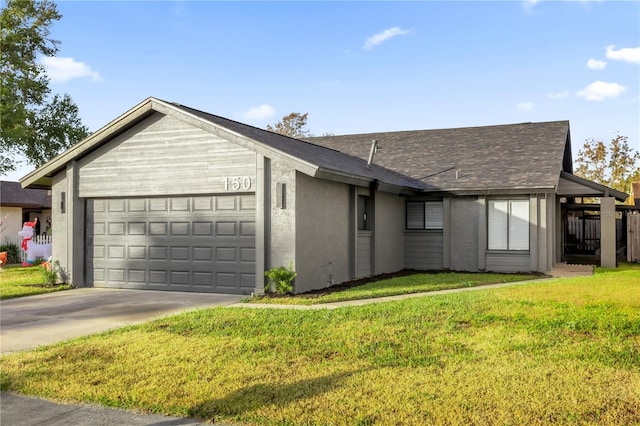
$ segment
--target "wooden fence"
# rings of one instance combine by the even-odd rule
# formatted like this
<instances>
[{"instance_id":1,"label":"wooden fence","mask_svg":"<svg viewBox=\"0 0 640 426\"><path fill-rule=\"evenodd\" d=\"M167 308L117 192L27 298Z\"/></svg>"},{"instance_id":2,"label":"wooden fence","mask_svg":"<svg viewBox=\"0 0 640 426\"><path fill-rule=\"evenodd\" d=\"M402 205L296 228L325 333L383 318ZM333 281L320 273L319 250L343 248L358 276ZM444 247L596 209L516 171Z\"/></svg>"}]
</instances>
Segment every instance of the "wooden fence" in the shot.
<instances>
[{"instance_id":1,"label":"wooden fence","mask_svg":"<svg viewBox=\"0 0 640 426\"><path fill-rule=\"evenodd\" d=\"M581 252L589 252L594 253L600 248L601 230L601 224L599 216L587 219L581 217L573 218L568 218L567 223L567 231L573 243L575 249ZM621 219L616 219L616 241L619 245L624 246L623 224Z\"/></svg>"},{"instance_id":2,"label":"wooden fence","mask_svg":"<svg viewBox=\"0 0 640 426\"><path fill-rule=\"evenodd\" d=\"M628 214L627 217L627 262L633 262L640 263L640 214Z\"/></svg>"}]
</instances>

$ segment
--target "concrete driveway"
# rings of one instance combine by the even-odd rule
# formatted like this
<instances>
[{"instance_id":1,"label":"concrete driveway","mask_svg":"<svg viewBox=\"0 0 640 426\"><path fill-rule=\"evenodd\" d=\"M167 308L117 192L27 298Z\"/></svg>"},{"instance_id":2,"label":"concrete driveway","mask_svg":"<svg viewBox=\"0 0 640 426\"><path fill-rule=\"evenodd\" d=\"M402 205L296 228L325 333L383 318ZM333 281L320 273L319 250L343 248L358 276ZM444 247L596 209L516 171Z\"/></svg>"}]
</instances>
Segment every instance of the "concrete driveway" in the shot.
<instances>
[{"instance_id":1,"label":"concrete driveway","mask_svg":"<svg viewBox=\"0 0 640 426\"><path fill-rule=\"evenodd\" d=\"M40 346L123 326L144 322L156 318L194 309L229 305L239 302L244 296L237 295L117 289L80 288L58 292L5 300L0 301L0 350L2 354L31 349Z\"/></svg>"}]
</instances>

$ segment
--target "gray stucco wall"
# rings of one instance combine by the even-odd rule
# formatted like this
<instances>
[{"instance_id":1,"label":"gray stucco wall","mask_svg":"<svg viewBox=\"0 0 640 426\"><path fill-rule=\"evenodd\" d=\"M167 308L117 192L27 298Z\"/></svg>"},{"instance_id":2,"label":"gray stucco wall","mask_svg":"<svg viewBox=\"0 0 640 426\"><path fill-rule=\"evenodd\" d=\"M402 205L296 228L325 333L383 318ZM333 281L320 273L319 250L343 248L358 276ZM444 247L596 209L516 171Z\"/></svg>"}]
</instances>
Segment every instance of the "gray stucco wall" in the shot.
<instances>
[{"instance_id":1,"label":"gray stucco wall","mask_svg":"<svg viewBox=\"0 0 640 426\"><path fill-rule=\"evenodd\" d=\"M53 177L52 184L52 255L54 259L59 261L63 272L63 279L77 287L85 287L84 270L85 260L84 245L85 211L84 200L77 196L77 164L73 162L68 164L66 170ZM64 194L64 213L61 207L63 192Z\"/></svg>"},{"instance_id":2,"label":"gray stucco wall","mask_svg":"<svg viewBox=\"0 0 640 426\"><path fill-rule=\"evenodd\" d=\"M61 267L67 272L69 264L67 248L68 224L66 218L66 213L62 214L60 209L61 199L61 194L65 192L65 198L67 198L67 187L66 172L61 172L52 179L52 229L52 257L60 262Z\"/></svg>"},{"instance_id":3,"label":"gray stucco wall","mask_svg":"<svg viewBox=\"0 0 640 426\"><path fill-rule=\"evenodd\" d=\"M375 251L374 274L386 273L399 271L404 268L404 254L405 202L404 198L394 194L380 192L376 192L375 199L375 232L374 236L375 246Z\"/></svg>"},{"instance_id":4,"label":"gray stucco wall","mask_svg":"<svg viewBox=\"0 0 640 426\"><path fill-rule=\"evenodd\" d=\"M269 180L270 191L268 223L265 232L269 235L266 239L267 253L266 269L282 266L289 267L293 262L293 268L297 269L296 253L295 249L296 243L296 209L298 205L296 186L296 172L292 167L280 162L272 161L270 165ZM278 194L277 188L279 184L284 184L284 195L285 203L284 208L278 207L276 200Z\"/></svg>"},{"instance_id":5,"label":"gray stucco wall","mask_svg":"<svg viewBox=\"0 0 640 426\"><path fill-rule=\"evenodd\" d=\"M483 206L477 202L477 197L451 197L449 217L450 219L450 227L448 230L450 245L450 255L451 269L457 271L478 271L478 225L479 211Z\"/></svg>"},{"instance_id":6,"label":"gray stucco wall","mask_svg":"<svg viewBox=\"0 0 640 426\"><path fill-rule=\"evenodd\" d=\"M349 280L349 251L350 243L349 239L353 234L350 230L349 220L350 214L350 190L348 185L313 178L301 173L296 173L295 203L296 224L295 228L296 254L296 269L298 276L296 280L296 292L302 292L314 289L324 288L334 283L339 283Z\"/></svg>"}]
</instances>

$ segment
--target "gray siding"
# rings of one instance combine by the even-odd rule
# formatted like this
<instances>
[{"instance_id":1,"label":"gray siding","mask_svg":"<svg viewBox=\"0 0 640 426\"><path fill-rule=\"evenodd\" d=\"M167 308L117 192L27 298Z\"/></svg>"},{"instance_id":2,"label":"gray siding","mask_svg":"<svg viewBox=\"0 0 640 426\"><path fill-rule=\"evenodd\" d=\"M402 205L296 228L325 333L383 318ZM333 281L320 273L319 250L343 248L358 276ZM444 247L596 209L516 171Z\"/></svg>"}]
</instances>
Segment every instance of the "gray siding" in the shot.
<instances>
[{"instance_id":1,"label":"gray siding","mask_svg":"<svg viewBox=\"0 0 640 426\"><path fill-rule=\"evenodd\" d=\"M486 270L494 272L527 272L531 271L530 264L530 256L529 252L486 252Z\"/></svg>"},{"instance_id":2,"label":"gray siding","mask_svg":"<svg viewBox=\"0 0 640 426\"><path fill-rule=\"evenodd\" d=\"M256 154L252 151L173 118L158 113L127 131L90 154L80 162L78 196L86 198L124 196L150 196L180 194L205 194L255 191L256 165Z\"/></svg>"},{"instance_id":3,"label":"gray siding","mask_svg":"<svg viewBox=\"0 0 640 426\"><path fill-rule=\"evenodd\" d=\"M380 192L376 192L375 199L375 269L374 273L377 274L395 272L404 268L404 252L405 248L404 243L405 202L404 198L394 194Z\"/></svg>"},{"instance_id":4,"label":"gray siding","mask_svg":"<svg viewBox=\"0 0 640 426\"><path fill-rule=\"evenodd\" d=\"M296 281L296 292L302 292L314 289L324 288L336 283L340 283L349 280L350 238L351 237L349 216L351 211L350 200L350 189L348 185L319 179L315 179L298 172L296 176L296 189L295 194L296 202L295 217L296 215L295 238L296 267L298 274Z\"/></svg>"},{"instance_id":5,"label":"gray siding","mask_svg":"<svg viewBox=\"0 0 640 426\"><path fill-rule=\"evenodd\" d=\"M443 231L406 231L404 236L405 242L405 268L409 269L428 270L439 270L443 269Z\"/></svg>"},{"instance_id":6,"label":"gray siding","mask_svg":"<svg viewBox=\"0 0 640 426\"><path fill-rule=\"evenodd\" d=\"M372 275L372 264L371 266L373 241L373 231L358 231L356 251L356 278L366 277Z\"/></svg>"}]
</instances>

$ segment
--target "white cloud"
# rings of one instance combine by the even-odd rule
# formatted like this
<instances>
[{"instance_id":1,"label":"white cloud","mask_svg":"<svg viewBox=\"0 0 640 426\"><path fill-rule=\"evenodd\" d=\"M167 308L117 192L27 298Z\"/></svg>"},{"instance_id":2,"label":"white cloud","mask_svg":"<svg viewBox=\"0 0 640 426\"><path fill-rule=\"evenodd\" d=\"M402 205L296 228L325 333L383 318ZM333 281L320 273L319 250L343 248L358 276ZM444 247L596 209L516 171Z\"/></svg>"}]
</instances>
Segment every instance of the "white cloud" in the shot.
<instances>
[{"instance_id":1,"label":"white cloud","mask_svg":"<svg viewBox=\"0 0 640 426\"><path fill-rule=\"evenodd\" d=\"M553 99L561 99L566 98L569 94L569 92L567 91L562 91L564 92L549 93L547 96L548 98Z\"/></svg>"},{"instance_id":2,"label":"white cloud","mask_svg":"<svg viewBox=\"0 0 640 426\"><path fill-rule=\"evenodd\" d=\"M590 69L599 70L603 69L607 66L607 62L594 59L589 59L587 62L587 67Z\"/></svg>"},{"instance_id":3,"label":"white cloud","mask_svg":"<svg viewBox=\"0 0 640 426\"><path fill-rule=\"evenodd\" d=\"M269 118L275 114L275 109L269 105L264 104L257 107L250 108L248 111L243 114L245 119L252 120L259 120Z\"/></svg>"},{"instance_id":4,"label":"white cloud","mask_svg":"<svg viewBox=\"0 0 640 426\"><path fill-rule=\"evenodd\" d=\"M610 97L615 97L623 93L626 89L625 87L617 83L612 83L599 81L595 81L587 86L582 90L577 93L578 96L593 101L600 101Z\"/></svg>"},{"instance_id":5,"label":"white cloud","mask_svg":"<svg viewBox=\"0 0 640 426\"><path fill-rule=\"evenodd\" d=\"M52 82L63 83L72 79L88 77L94 82L103 81L100 75L97 71L93 71L90 66L82 62L76 62L73 58L57 57L42 57L41 62L45 67L47 75L50 77Z\"/></svg>"},{"instance_id":6,"label":"white cloud","mask_svg":"<svg viewBox=\"0 0 640 426\"><path fill-rule=\"evenodd\" d=\"M611 45L606 47L606 58L613 60L619 60L633 63L640 64L640 47L634 48L622 48L615 50L615 45Z\"/></svg>"},{"instance_id":7,"label":"white cloud","mask_svg":"<svg viewBox=\"0 0 640 426\"><path fill-rule=\"evenodd\" d=\"M518 110L525 111L529 111L533 109L534 104L531 102L524 102L516 105L516 107Z\"/></svg>"},{"instance_id":8,"label":"white cloud","mask_svg":"<svg viewBox=\"0 0 640 426\"><path fill-rule=\"evenodd\" d=\"M368 38L365 43L364 48L366 50L371 50L375 46L380 44L385 41L389 39L401 35L405 35L411 32L407 30L403 30L399 27L393 27L382 32L374 35Z\"/></svg>"}]
</instances>

